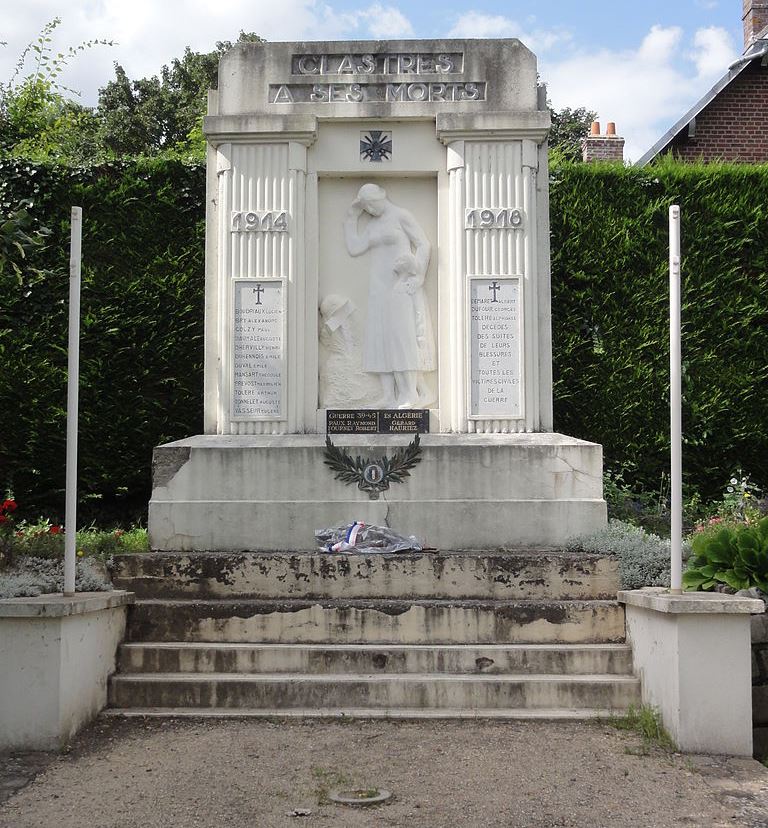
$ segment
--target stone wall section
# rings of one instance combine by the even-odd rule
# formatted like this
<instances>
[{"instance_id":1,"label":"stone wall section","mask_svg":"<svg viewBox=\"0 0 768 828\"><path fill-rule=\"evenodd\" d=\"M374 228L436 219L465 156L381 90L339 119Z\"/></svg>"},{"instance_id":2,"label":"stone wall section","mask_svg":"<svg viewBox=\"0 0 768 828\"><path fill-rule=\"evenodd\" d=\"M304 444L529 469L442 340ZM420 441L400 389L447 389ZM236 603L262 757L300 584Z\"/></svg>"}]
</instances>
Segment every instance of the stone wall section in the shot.
<instances>
[{"instance_id":1,"label":"stone wall section","mask_svg":"<svg viewBox=\"0 0 768 828\"><path fill-rule=\"evenodd\" d=\"M582 141L582 158L585 163L600 162L616 162L623 163L625 139L616 134L616 126L614 122L608 122L605 135L601 134L600 122L593 121L590 132Z\"/></svg>"},{"instance_id":2,"label":"stone wall section","mask_svg":"<svg viewBox=\"0 0 768 828\"><path fill-rule=\"evenodd\" d=\"M585 162L623 162L623 151L625 142L623 138L616 136L593 137L591 136L585 140L583 148L583 158Z\"/></svg>"},{"instance_id":3,"label":"stone wall section","mask_svg":"<svg viewBox=\"0 0 768 828\"><path fill-rule=\"evenodd\" d=\"M743 0L743 12L742 16L744 35L744 45L745 51L760 37L768 25L768 3L763 0Z\"/></svg>"}]
</instances>

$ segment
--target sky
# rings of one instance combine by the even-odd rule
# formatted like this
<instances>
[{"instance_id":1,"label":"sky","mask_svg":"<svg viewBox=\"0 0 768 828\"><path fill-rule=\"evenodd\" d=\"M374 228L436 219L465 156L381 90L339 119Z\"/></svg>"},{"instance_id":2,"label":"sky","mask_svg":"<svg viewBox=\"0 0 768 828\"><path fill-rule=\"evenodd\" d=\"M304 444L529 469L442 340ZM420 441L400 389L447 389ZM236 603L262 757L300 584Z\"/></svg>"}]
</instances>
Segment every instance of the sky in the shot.
<instances>
[{"instance_id":1,"label":"sky","mask_svg":"<svg viewBox=\"0 0 768 828\"><path fill-rule=\"evenodd\" d=\"M618 133L626 138L626 158L637 161L727 70L729 64L742 53L741 0L504 0L373 0L85 0L25 0L0 0L0 71L0 82L8 81L25 45L35 38L47 21L61 17L52 45L59 50L93 38L115 40L115 46L97 46L78 53L62 76L62 83L80 92L83 104L95 105L99 89L114 76L113 64L118 61L133 79L155 74L188 46L197 51L211 51L218 40L235 40L240 30L254 32L269 40L304 40L470 37L519 37L538 57L540 74L555 108L582 107L596 111L601 122L616 121Z\"/></svg>"}]
</instances>

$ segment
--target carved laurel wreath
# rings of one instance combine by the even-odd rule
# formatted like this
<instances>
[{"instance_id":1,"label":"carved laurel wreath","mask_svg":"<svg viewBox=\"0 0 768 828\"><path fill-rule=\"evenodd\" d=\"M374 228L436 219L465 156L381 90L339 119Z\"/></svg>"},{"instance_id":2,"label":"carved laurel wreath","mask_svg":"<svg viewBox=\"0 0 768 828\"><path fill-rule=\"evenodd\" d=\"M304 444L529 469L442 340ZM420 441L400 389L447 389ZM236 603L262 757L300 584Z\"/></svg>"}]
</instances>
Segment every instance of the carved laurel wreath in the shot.
<instances>
[{"instance_id":1,"label":"carved laurel wreath","mask_svg":"<svg viewBox=\"0 0 768 828\"><path fill-rule=\"evenodd\" d=\"M358 455L354 459L342 449L336 447L329 436L326 437L326 446L324 464L336 473L334 478L347 484L356 483L359 489L369 494L370 500L378 499L381 492L389 489L391 483L401 482L410 475L410 471L421 461L420 435L416 434L413 440L405 447L398 450L391 458L386 456L376 459L363 458Z\"/></svg>"}]
</instances>

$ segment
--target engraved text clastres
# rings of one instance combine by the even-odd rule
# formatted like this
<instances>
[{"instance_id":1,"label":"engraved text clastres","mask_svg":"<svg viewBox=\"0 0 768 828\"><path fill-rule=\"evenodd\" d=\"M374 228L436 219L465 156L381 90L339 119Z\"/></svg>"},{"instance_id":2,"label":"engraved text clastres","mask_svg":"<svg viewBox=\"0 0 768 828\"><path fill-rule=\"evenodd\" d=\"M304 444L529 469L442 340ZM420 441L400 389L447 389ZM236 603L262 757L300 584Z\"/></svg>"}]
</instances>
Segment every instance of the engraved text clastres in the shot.
<instances>
[{"instance_id":1,"label":"engraved text clastres","mask_svg":"<svg viewBox=\"0 0 768 828\"><path fill-rule=\"evenodd\" d=\"M313 76L342 76L340 81L329 80L325 82L272 84L269 88L269 102L274 104L312 103L317 104L381 102L441 103L486 100L486 83L482 81L467 81L451 80L450 76L463 73L464 57L462 53L369 53L365 54L306 54L293 56L291 68L293 76L309 78ZM362 76L370 79L357 82L345 82L343 76ZM403 76L413 76L413 81L402 80Z\"/></svg>"}]
</instances>

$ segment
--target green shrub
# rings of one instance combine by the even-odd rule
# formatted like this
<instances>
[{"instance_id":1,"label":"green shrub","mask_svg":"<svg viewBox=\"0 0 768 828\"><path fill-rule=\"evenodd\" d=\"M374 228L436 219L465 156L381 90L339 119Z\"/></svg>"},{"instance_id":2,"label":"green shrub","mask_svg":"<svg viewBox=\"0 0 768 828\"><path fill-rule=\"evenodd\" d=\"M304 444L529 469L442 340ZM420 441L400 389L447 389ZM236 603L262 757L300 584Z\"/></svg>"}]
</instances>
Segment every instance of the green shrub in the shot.
<instances>
[{"instance_id":1,"label":"green shrub","mask_svg":"<svg viewBox=\"0 0 768 828\"><path fill-rule=\"evenodd\" d=\"M19 559L12 568L0 572L0 598L29 597L63 591L63 561L48 558L26 557ZM75 588L77 592L106 591L113 589L105 567L98 562L90 559L76 561L76 583Z\"/></svg>"},{"instance_id":2,"label":"green shrub","mask_svg":"<svg viewBox=\"0 0 768 828\"><path fill-rule=\"evenodd\" d=\"M700 490L704 500L717 496L724 476L747 461L752 469L768 469L768 410L764 404L768 383L768 166L664 163L648 169L625 168L615 165L559 164L551 171L553 357L555 421L556 430L603 444L607 468L622 464L627 481L655 492L668 465L668 208L673 202L682 205L682 312L684 467L687 483Z\"/></svg>"},{"instance_id":3,"label":"green shrub","mask_svg":"<svg viewBox=\"0 0 768 828\"><path fill-rule=\"evenodd\" d=\"M755 587L768 594L768 516L755 524L745 525L722 526L697 534L692 541L693 555L690 560L688 569L683 575L683 585L688 590L712 590L722 583L736 590Z\"/></svg>"},{"instance_id":4,"label":"green shrub","mask_svg":"<svg viewBox=\"0 0 768 828\"><path fill-rule=\"evenodd\" d=\"M9 565L28 559L37 559L62 560L64 555L65 539L63 528L45 520L32 523L21 523L16 526L12 534L4 539L7 546L0 548L3 557L0 562ZM113 555L149 552L147 529L135 527L126 531L122 530L102 531L92 526L76 532L76 553L79 558L97 558L104 563Z\"/></svg>"},{"instance_id":5,"label":"green shrub","mask_svg":"<svg viewBox=\"0 0 768 828\"><path fill-rule=\"evenodd\" d=\"M8 269L0 274L0 417L6 425L0 433L0 487L9 486L19 495L21 516L35 520L41 513L60 523L63 518L65 462L68 263L70 205L83 206L82 317L80 351L79 519L87 523L97 518L101 524L136 523L145 515L149 494L152 449L155 445L202 431L203 294L204 290L204 167L168 160L117 162L93 167L73 168L0 158L0 213L10 210L23 198L29 198L27 234L43 222L50 230L45 247L28 251L26 263L46 275L20 279Z\"/></svg>"},{"instance_id":6,"label":"green shrub","mask_svg":"<svg viewBox=\"0 0 768 828\"><path fill-rule=\"evenodd\" d=\"M646 531L642 528L617 520L610 520L607 526L591 534L575 537L568 542L567 548L572 551L581 551L617 557L621 589L636 589L648 586L670 586L670 542Z\"/></svg>"}]
</instances>

